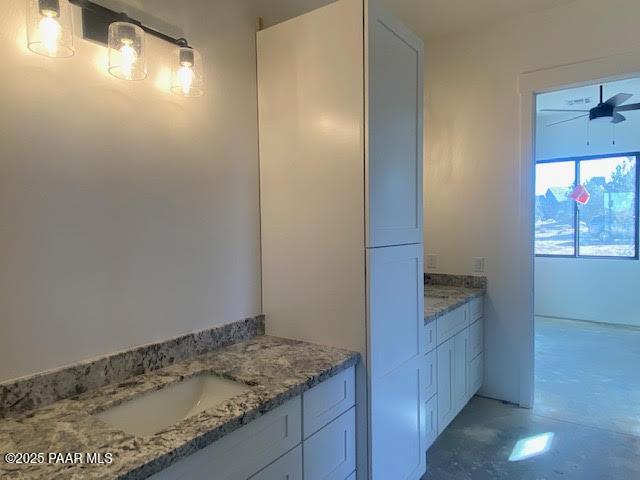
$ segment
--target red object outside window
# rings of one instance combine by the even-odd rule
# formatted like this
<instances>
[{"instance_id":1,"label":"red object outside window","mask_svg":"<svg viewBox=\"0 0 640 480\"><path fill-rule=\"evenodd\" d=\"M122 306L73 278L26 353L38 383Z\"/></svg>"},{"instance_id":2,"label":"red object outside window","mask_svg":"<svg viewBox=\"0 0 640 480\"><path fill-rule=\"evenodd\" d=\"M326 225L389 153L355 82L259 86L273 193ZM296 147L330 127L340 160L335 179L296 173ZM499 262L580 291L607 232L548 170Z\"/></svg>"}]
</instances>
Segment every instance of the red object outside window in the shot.
<instances>
[{"instance_id":1,"label":"red object outside window","mask_svg":"<svg viewBox=\"0 0 640 480\"><path fill-rule=\"evenodd\" d=\"M586 188L582 185L578 185L569 195L569 197L578 203L583 205L587 204L590 198L590 194Z\"/></svg>"}]
</instances>

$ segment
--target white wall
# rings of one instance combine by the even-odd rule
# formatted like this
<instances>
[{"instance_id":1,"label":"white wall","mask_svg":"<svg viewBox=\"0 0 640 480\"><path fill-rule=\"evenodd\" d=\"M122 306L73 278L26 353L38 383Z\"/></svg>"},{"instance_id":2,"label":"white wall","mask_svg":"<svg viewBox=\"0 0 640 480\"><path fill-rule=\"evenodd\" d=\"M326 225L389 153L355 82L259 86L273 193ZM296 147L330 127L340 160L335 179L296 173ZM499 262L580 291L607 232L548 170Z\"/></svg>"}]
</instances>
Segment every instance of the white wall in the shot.
<instances>
[{"instance_id":1,"label":"white wall","mask_svg":"<svg viewBox=\"0 0 640 480\"><path fill-rule=\"evenodd\" d=\"M527 187L520 184L520 100L518 90L518 78L521 73L610 55L640 48L636 20L640 14L640 4L634 0L613 0L607 3L606 22L602 15L603 3L599 0L580 0L570 4L442 38L427 44L426 86L425 223L425 252L439 254L439 272L466 273L470 271L472 256L487 257L488 297L486 304L486 380L482 394L515 402L519 401L520 373L520 351L528 349L527 340L532 316L519 305L519 253L524 247L519 242L520 189ZM527 289L534 287L526 280Z\"/></svg>"},{"instance_id":2,"label":"white wall","mask_svg":"<svg viewBox=\"0 0 640 480\"><path fill-rule=\"evenodd\" d=\"M583 156L604 155L618 153L630 153L640 151L640 111L627 115L628 120L617 125L614 132L610 123L598 124L591 124L589 128L588 143L587 139L586 122L561 124L552 127L546 126L551 122L563 119L563 117L548 117L538 118L536 124L536 158L540 160Z\"/></svg>"},{"instance_id":3,"label":"white wall","mask_svg":"<svg viewBox=\"0 0 640 480\"><path fill-rule=\"evenodd\" d=\"M537 315L640 326L640 300L638 296L638 283L640 279L640 262L622 260L554 258L536 258L536 302L535 306Z\"/></svg>"},{"instance_id":4,"label":"white wall","mask_svg":"<svg viewBox=\"0 0 640 480\"><path fill-rule=\"evenodd\" d=\"M25 49L25 0L3 0L0 10L0 105L0 325L0 380L66 364L81 359L233 321L260 312L259 225L255 65L255 14L252 2L233 0L208 1L136 0L135 6L183 29L192 44L201 50L205 63L206 95L193 101L176 98L166 91L169 44L148 37L149 79L140 83L120 81L108 75L104 67L105 48L76 37L76 55L69 59L52 60L32 54Z\"/></svg>"}]
</instances>

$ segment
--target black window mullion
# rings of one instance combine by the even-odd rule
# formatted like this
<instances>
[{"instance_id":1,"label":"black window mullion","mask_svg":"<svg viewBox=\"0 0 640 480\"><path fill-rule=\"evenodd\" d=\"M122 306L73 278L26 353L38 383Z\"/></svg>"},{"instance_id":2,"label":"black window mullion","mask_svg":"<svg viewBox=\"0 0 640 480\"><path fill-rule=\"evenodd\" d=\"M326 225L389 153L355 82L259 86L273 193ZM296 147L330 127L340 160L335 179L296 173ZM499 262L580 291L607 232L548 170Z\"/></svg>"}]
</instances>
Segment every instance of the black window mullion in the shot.
<instances>
[{"instance_id":1,"label":"black window mullion","mask_svg":"<svg viewBox=\"0 0 640 480\"><path fill-rule=\"evenodd\" d=\"M580 241L579 234L580 236L579 227L579 214L580 214L577 201L574 201L574 255L576 258L580 256L579 253L579 247ZM575 160L575 183L574 188L577 188L581 184L580 175L580 160Z\"/></svg>"},{"instance_id":2,"label":"black window mullion","mask_svg":"<svg viewBox=\"0 0 640 480\"><path fill-rule=\"evenodd\" d=\"M636 179L635 185L636 189L635 194L635 211L636 215L635 222L635 259L640 259L640 178L639 167L638 162L640 158L640 155L635 155L635 165Z\"/></svg>"}]
</instances>

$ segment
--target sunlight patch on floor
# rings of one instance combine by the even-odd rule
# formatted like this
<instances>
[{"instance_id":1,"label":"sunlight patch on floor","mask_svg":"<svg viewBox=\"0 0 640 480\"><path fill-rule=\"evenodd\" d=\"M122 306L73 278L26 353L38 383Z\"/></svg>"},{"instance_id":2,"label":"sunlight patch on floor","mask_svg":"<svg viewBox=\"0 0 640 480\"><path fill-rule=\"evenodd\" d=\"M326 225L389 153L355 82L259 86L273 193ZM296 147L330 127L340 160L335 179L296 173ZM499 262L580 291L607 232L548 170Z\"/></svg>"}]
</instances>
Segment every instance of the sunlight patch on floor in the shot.
<instances>
[{"instance_id":1,"label":"sunlight patch on floor","mask_svg":"<svg viewBox=\"0 0 640 480\"><path fill-rule=\"evenodd\" d=\"M520 461L544 454L550 449L554 438L554 433L550 432L541 434L518 440L513 449L509 458L509 461L514 462Z\"/></svg>"}]
</instances>

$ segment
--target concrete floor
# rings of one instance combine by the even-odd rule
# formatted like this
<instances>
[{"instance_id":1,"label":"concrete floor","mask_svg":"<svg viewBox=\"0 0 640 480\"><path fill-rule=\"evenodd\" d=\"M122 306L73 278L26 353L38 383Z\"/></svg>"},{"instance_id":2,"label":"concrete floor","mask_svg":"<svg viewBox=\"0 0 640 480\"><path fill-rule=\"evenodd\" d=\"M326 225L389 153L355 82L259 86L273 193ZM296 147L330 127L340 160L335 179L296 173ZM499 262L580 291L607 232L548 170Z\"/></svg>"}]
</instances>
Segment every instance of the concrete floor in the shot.
<instances>
[{"instance_id":1,"label":"concrete floor","mask_svg":"<svg viewBox=\"0 0 640 480\"><path fill-rule=\"evenodd\" d=\"M543 318L537 318L536 325L536 403L533 410L523 409L494 400L475 397L437 440L428 453L425 480L546 480L554 479L577 480L640 480L640 329Z\"/></svg>"},{"instance_id":2,"label":"concrete floor","mask_svg":"<svg viewBox=\"0 0 640 480\"><path fill-rule=\"evenodd\" d=\"M629 434L640 436L640 328L537 317L536 322L536 385L534 412L540 415Z\"/></svg>"}]
</instances>

